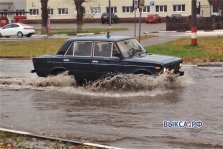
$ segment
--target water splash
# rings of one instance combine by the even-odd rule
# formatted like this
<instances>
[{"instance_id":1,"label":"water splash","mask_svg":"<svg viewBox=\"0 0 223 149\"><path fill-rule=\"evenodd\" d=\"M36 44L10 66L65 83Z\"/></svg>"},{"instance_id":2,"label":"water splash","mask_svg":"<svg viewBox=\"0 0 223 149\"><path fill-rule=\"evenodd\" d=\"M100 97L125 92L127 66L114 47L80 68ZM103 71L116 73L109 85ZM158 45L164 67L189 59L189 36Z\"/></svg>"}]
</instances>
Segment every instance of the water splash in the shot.
<instances>
[{"instance_id":1,"label":"water splash","mask_svg":"<svg viewBox=\"0 0 223 149\"><path fill-rule=\"evenodd\" d=\"M98 80L85 86L85 88L94 91L125 91L129 92L146 91L153 90L157 88L168 88L171 84L172 81L173 83L176 79L176 77L175 76L165 75L161 75L157 77L140 74L121 74L117 75Z\"/></svg>"},{"instance_id":2,"label":"water splash","mask_svg":"<svg viewBox=\"0 0 223 149\"><path fill-rule=\"evenodd\" d=\"M92 82L89 83L84 86L77 86L75 80L73 76L70 76L66 73L55 76L50 76L46 78L37 77L25 78L6 77L0 76L0 89L4 89L23 90L27 89L30 90L53 91L57 91L66 94L71 95L92 96L111 97L148 96L154 96L158 94L164 94L170 92L175 88L185 85L185 81L182 81L181 77L177 77L173 75L161 75L157 77L139 74L135 75L136 74L121 74L109 77Z\"/></svg>"}]
</instances>

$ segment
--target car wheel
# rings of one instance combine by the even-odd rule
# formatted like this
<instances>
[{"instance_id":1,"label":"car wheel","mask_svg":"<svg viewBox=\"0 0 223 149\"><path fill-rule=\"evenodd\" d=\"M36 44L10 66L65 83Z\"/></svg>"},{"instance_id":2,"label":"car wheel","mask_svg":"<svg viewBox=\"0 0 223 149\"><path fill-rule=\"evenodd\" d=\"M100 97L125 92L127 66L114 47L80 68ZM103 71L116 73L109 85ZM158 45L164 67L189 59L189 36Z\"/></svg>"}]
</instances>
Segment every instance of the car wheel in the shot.
<instances>
[{"instance_id":1,"label":"car wheel","mask_svg":"<svg viewBox=\"0 0 223 149\"><path fill-rule=\"evenodd\" d=\"M55 70L50 74L54 76L61 74L65 72L65 70L61 69L56 69L58 70Z\"/></svg>"},{"instance_id":2,"label":"car wheel","mask_svg":"<svg viewBox=\"0 0 223 149\"><path fill-rule=\"evenodd\" d=\"M75 78L76 84L81 86L85 84L85 83L84 79L80 77L74 76Z\"/></svg>"},{"instance_id":3,"label":"car wheel","mask_svg":"<svg viewBox=\"0 0 223 149\"><path fill-rule=\"evenodd\" d=\"M146 22L147 24L149 23L147 22Z\"/></svg>"},{"instance_id":4,"label":"car wheel","mask_svg":"<svg viewBox=\"0 0 223 149\"><path fill-rule=\"evenodd\" d=\"M103 20L102 23L103 24L104 24Z\"/></svg>"},{"instance_id":5,"label":"car wheel","mask_svg":"<svg viewBox=\"0 0 223 149\"><path fill-rule=\"evenodd\" d=\"M2 38L3 37L1 33L0 34L0 38Z\"/></svg>"},{"instance_id":6,"label":"car wheel","mask_svg":"<svg viewBox=\"0 0 223 149\"><path fill-rule=\"evenodd\" d=\"M18 32L17 35L17 37L22 38L23 37L23 33L22 32Z\"/></svg>"}]
</instances>

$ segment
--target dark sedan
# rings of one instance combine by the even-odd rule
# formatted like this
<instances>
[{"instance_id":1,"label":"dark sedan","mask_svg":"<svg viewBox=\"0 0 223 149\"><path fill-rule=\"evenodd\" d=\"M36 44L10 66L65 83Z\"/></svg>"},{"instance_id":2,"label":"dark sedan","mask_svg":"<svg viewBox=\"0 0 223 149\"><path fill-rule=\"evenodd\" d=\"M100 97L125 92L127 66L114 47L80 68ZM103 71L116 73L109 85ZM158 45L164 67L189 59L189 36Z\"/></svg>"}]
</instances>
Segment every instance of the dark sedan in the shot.
<instances>
[{"instance_id":1,"label":"dark sedan","mask_svg":"<svg viewBox=\"0 0 223 149\"><path fill-rule=\"evenodd\" d=\"M109 22L109 13L103 13L101 17L101 23L103 24L107 22L108 24ZM114 23L118 23L119 19L117 15L113 13L111 13L111 23L113 24Z\"/></svg>"},{"instance_id":2,"label":"dark sedan","mask_svg":"<svg viewBox=\"0 0 223 149\"><path fill-rule=\"evenodd\" d=\"M177 57L156 55L146 52L144 48L139 44L137 40L131 37L125 36L114 36L110 37L100 36L92 36L90 37L79 37L67 40L62 46L59 50L57 54L53 55L49 55L33 58L34 69L36 69L31 72L36 72L39 77L45 77L51 75L56 75L65 71L68 71L70 75L74 75L77 83L81 84L85 81L94 80L107 76L109 74L127 73L138 74L155 75L159 75L167 71L175 74L183 75L180 69L182 63L182 59Z\"/></svg>"}]
</instances>

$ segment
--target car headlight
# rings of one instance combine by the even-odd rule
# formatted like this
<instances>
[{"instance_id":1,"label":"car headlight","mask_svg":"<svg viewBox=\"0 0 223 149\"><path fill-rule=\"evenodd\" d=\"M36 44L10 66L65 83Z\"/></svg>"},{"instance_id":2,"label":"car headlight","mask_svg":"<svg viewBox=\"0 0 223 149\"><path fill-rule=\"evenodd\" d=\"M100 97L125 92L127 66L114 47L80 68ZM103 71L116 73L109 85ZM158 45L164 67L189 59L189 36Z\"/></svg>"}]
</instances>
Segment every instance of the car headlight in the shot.
<instances>
[{"instance_id":1,"label":"car headlight","mask_svg":"<svg viewBox=\"0 0 223 149\"><path fill-rule=\"evenodd\" d=\"M180 63L179 67L180 65L180 69L182 67L182 63Z\"/></svg>"}]
</instances>

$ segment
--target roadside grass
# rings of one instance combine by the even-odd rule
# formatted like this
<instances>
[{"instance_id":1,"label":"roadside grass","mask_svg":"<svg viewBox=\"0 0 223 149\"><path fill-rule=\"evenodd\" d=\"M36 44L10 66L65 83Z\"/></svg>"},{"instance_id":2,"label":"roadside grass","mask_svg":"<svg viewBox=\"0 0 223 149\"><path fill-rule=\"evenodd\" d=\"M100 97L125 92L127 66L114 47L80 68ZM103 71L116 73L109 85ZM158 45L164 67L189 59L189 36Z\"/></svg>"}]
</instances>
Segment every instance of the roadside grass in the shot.
<instances>
[{"instance_id":1,"label":"roadside grass","mask_svg":"<svg viewBox=\"0 0 223 149\"><path fill-rule=\"evenodd\" d=\"M190 38L185 38L174 41L169 42L164 44L149 46L145 48L148 51L155 54L159 54L176 56L181 57L187 62L194 62L192 63L201 62L202 62L223 61L223 36L218 36L220 37L199 37L198 40L198 46L190 46L191 40Z\"/></svg>"},{"instance_id":2,"label":"roadside grass","mask_svg":"<svg viewBox=\"0 0 223 149\"><path fill-rule=\"evenodd\" d=\"M0 44L0 57L25 57L29 58L30 57L43 55L56 53L58 50L62 45L66 39L42 39L38 40L27 40L9 41L1 41Z\"/></svg>"},{"instance_id":3,"label":"roadside grass","mask_svg":"<svg viewBox=\"0 0 223 149\"><path fill-rule=\"evenodd\" d=\"M39 148L45 148L58 149L62 148L67 149L71 148L74 149L96 149L96 147L87 145L84 145L77 143L64 142L59 140L49 139L44 139L40 137L34 136L24 135L13 133L0 131L0 149L20 149Z\"/></svg>"},{"instance_id":4,"label":"roadside grass","mask_svg":"<svg viewBox=\"0 0 223 149\"><path fill-rule=\"evenodd\" d=\"M202 62L223 61L223 36L219 36L221 37L202 37L198 38L198 46L191 46L190 43L191 39L189 38L185 38L170 42L163 44L146 47L146 50L152 53L158 54L169 55L175 56L183 58L185 62L194 62L192 63ZM33 40L29 40L7 41L1 41L0 44L0 57L23 58L28 58L41 55L52 54L56 53L58 50L62 45L66 39L37 39ZM147 38L152 38L152 36L146 36L148 37L143 37L140 39Z\"/></svg>"},{"instance_id":5,"label":"roadside grass","mask_svg":"<svg viewBox=\"0 0 223 149\"><path fill-rule=\"evenodd\" d=\"M65 41L67 39L36 39L34 40L27 40L9 41L1 41L0 44L0 57L23 58L28 58L36 56L44 55L49 54L55 54ZM147 35L146 36L142 36L141 39L145 39L154 37L155 36Z\"/></svg>"},{"instance_id":6,"label":"roadside grass","mask_svg":"<svg viewBox=\"0 0 223 149\"><path fill-rule=\"evenodd\" d=\"M63 34L72 35L76 35L76 29L52 29L49 34L49 35L58 34ZM102 32L107 32L108 30L108 28L83 28L82 31L82 33L91 33L100 34ZM128 30L128 28L112 28L111 31L119 31ZM42 31L40 29L36 29L36 32L39 33Z\"/></svg>"}]
</instances>

